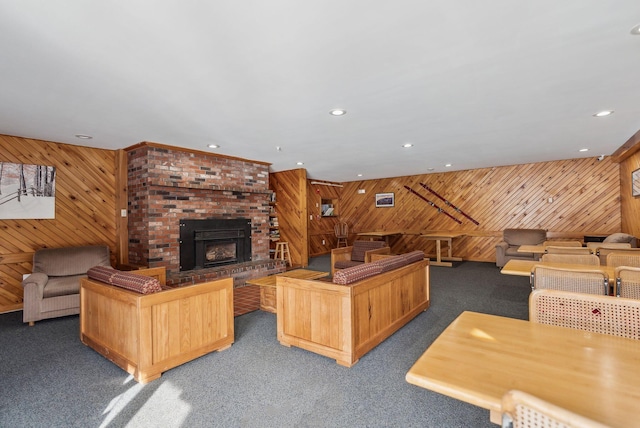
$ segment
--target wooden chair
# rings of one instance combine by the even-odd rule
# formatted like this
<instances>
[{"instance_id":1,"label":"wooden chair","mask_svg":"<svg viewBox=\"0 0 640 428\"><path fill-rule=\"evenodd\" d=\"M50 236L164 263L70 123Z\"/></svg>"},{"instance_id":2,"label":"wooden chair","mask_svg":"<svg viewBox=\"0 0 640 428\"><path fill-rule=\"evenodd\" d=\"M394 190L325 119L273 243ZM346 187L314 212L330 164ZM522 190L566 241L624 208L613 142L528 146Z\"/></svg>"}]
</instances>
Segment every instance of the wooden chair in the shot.
<instances>
[{"instance_id":1,"label":"wooden chair","mask_svg":"<svg viewBox=\"0 0 640 428\"><path fill-rule=\"evenodd\" d=\"M620 266L615 268L616 286L616 295L620 297L636 299L640 299L640 268L638 267Z\"/></svg>"},{"instance_id":2,"label":"wooden chair","mask_svg":"<svg viewBox=\"0 0 640 428\"><path fill-rule=\"evenodd\" d=\"M635 252L640 251L640 249L634 249L628 246L627 247L617 246L620 245L629 245L631 244L608 244L606 247L598 246L595 250L594 254L598 255L601 261L601 265L606 265L606 261L607 255L613 252L631 252L631 253ZM616 245L616 247L611 246Z\"/></svg>"},{"instance_id":3,"label":"wooden chair","mask_svg":"<svg viewBox=\"0 0 640 428\"><path fill-rule=\"evenodd\" d=\"M535 290L529 295L529 320L533 322L571 328L595 333L606 334L633 339L640 339L640 300L609 296L599 296L588 294L554 290Z\"/></svg>"},{"instance_id":4,"label":"wooden chair","mask_svg":"<svg viewBox=\"0 0 640 428\"><path fill-rule=\"evenodd\" d=\"M574 240L547 240L549 241L544 241L543 246L547 247L548 246L561 246L578 247L582 247L582 243L580 241Z\"/></svg>"},{"instance_id":5,"label":"wooden chair","mask_svg":"<svg viewBox=\"0 0 640 428\"><path fill-rule=\"evenodd\" d=\"M581 428L605 428L606 426L580 415L524 392L516 390L510 390L502 397L502 428L556 428L560 427Z\"/></svg>"},{"instance_id":6,"label":"wooden chair","mask_svg":"<svg viewBox=\"0 0 640 428\"><path fill-rule=\"evenodd\" d=\"M596 250L600 248L616 249L620 249L631 248L631 244L629 243L611 243L593 242L589 242L585 244L587 247L593 249L591 250Z\"/></svg>"},{"instance_id":7,"label":"wooden chair","mask_svg":"<svg viewBox=\"0 0 640 428\"><path fill-rule=\"evenodd\" d=\"M541 259L542 262L556 263L575 264L579 264L596 266L600 266L600 260L597 255L589 254L544 254Z\"/></svg>"},{"instance_id":8,"label":"wooden chair","mask_svg":"<svg viewBox=\"0 0 640 428\"><path fill-rule=\"evenodd\" d=\"M545 246L545 253L550 254L591 254L591 249L587 247L560 246Z\"/></svg>"},{"instance_id":9,"label":"wooden chair","mask_svg":"<svg viewBox=\"0 0 640 428\"><path fill-rule=\"evenodd\" d=\"M625 266L640 267L640 251L634 252L629 252L629 250L623 251L619 250L609 253L606 257L606 265L614 267Z\"/></svg>"},{"instance_id":10,"label":"wooden chair","mask_svg":"<svg viewBox=\"0 0 640 428\"><path fill-rule=\"evenodd\" d=\"M609 287L607 273L596 269L569 269L541 266L538 265L533 267L531 274L531 284L532 290L543 289L549 289L569 291L581 293L608 295Z\"/></svg>"},{"instance_id":11,"label":"wooden chair","mask_svg":"<svg viewBox=\"0 0 640 428\"><path fill-rule=\"evenodd\" d=\"M341 246L348 247L348 242L349 228L347 223L343 222L335 223L334 230L337 240L337 244L336 248L340 248Z\"/></svg>"}]
</instances>

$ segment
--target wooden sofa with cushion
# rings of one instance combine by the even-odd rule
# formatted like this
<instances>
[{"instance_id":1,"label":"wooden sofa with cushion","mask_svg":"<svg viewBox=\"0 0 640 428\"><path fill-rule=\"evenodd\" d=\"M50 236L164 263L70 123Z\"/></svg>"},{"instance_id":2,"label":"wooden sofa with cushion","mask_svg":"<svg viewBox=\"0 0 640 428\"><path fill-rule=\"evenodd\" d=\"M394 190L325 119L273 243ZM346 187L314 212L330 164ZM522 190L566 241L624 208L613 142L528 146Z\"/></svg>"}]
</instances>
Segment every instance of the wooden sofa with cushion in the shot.
<instances>
[{"instance_id":1,"label":"wooden sofa with cushion","mask_svg":"<svg viewBox=\"0 0 640 428\"><path fill-rule=\"evenodd\" d=\"M278 276L276 282L277 304L277 338L282 345L294 346L335 359L338 364L351 367L364 355L430 306L429 264L421 250L410 253L382 258L376 261L337 271L332 282L320 280L307 280Z\"/></svg>"},{"instance_id":2,"label":"wooden sofa with cushion","mask_svg":"<svg viewBox=\"0 0 640 428\"><path fill-rule=\"evenodd\" d=\"M367 263L371 262L371 254L390 254L390 247L388 247L385 241L373 241L355 240L351 246L333 249L331 252L331 276L335 274L336 270L343 269L359 265L363 263Z\"/></svg>"},{"instance_id":3,"label":"wooden sofa with cushion","mask_svg":"<svg viewBox=\"0 0 640 428\"><path fill-rule=\"evenodd\" d=\"M81 279L80 292L80 333L81 341L132 375L141 384L160 378L162 372L216 350L228 349L234 341L233 292L233 278L228 278L176 288L164 288L166 275L164 268L143 269L129 272L123 272L108 268L93 268L88 271L88 278Z\"/></svg>"}]
</instances>

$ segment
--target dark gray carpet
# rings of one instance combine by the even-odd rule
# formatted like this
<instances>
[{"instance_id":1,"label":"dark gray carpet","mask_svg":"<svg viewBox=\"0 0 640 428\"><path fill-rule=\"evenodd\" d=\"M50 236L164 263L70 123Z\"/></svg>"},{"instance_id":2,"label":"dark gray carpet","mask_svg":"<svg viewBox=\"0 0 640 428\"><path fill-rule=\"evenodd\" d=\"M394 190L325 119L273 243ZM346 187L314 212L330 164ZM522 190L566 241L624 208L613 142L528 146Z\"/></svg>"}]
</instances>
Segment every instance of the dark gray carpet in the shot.
<instances>
[{"instance_id":1,"label":"dark gray carpet","mask_svg":"<svg viewBox=\"0 0 640 428\"><path fill-rule=\"evenodd\" d=\"M363 358L351 369L337 365L335 361L300 349L283 347L276 340L276 318L274 314L258 311L235 318L235 343L229 350L210 354L164 373L161 378L146 385L139 385L120 369L80 343L78 316L42 321L31 327L21 324L21 312L0 315L0 427L158 427L462 427L491 427L488 411L408 384L405 380L406 372L443 329L464 310L468 310L527 319L528 278L501 275L493 263L462 262L453 268L431 267L431 307ZM326 256L312 259L310 268L324 270L329 264Z\"/></svg>"}]
</instances>

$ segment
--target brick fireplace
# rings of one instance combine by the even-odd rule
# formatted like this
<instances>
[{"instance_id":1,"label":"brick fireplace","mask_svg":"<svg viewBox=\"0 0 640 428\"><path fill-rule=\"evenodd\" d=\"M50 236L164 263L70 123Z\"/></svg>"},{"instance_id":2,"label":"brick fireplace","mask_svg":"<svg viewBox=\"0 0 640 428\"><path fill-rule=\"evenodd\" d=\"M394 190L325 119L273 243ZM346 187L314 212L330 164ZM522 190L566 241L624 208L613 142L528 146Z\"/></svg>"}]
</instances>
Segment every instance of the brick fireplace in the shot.
<instances>
[{"instance_id":1,"label":"brick fireplace","mask_svg":"<svg viewBox=\"0 0 640 428\"><path fill-rule=\"evenodd\" d=\"M222 156L161 145L154 143L142 143L127 149L128 161L128 191L129 263L152 267L164 266L167 271L167 284L176 286L201 282L224 277L234 277L234 287L243 286L246 280L284 271L285 263L269 259L268 223L270 192L268 188L268 163ZM181 224L199 222L204 220L212 222L249 223L248 229L250 248L248 257L231 256L230 252L237 249L233 245L221 245L215 248L193 244L193 252L209 251L208 260L206 254L204 265L188 264L181 270ZM220 234L210 233L199 235L199 242ZM240 242L226 236L219 243L232 243ZM186 259L183 248L182 263Z\"/></svg>"}]
</instances>

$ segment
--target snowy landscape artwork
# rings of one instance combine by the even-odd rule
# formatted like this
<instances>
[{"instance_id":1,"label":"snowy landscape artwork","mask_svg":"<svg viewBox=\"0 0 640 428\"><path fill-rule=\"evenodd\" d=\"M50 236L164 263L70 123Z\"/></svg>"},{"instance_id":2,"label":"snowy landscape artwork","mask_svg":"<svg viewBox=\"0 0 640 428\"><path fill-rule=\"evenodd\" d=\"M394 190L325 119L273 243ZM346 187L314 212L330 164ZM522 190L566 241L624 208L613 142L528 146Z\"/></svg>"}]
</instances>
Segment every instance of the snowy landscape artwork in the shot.
<instances>
[{"instance_id":1,"label":"snowy landscape artwork","mask_svg":"<svg viewBox=\"0 0 640 428\"><path fill-rule=\"evenodd\" d=\"M56 168L51 166L19 164L4 162L0 162L0 219L55 219L55 178Z\"/></svg>"}]
</instances>

